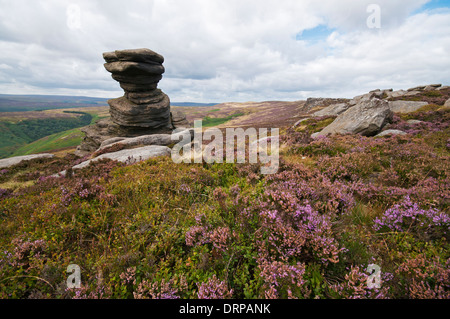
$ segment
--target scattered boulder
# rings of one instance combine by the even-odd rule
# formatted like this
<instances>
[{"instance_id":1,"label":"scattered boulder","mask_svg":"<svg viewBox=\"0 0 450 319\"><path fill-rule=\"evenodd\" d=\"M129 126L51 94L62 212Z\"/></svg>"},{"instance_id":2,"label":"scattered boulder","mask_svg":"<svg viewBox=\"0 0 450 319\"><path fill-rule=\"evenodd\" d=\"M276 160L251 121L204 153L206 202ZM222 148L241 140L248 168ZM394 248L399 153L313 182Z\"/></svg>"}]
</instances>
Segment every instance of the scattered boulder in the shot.
<instances>
[{"instance_id":1,"label":"scattered boulder","mask_svg":"<svg viewBox=\"0 0 450 319\"><path fill-rule=\"evenodd\" d=\"M449 99L445 102L444 107L450 107L450 99Z\"/></svg>"},{"instance_id":2,"label":"scattered boulder","mask_svg":"<svg viewBox=\"0 0 450 319\"><path fill-rule=\"evenodd\" d=\"M388 122L392 121L393 113L390 108L388 102L384 100L374 98L369 100L365 99L355 106L350 108L335 119L335 121L321 131L312 135L313 139L319 136L326 136L329 134L360 134L366 136L373 136L379 133Z\"/></svg>"},{"instance_id":3,"label":"scattered boulder","mask_svg":"<svg viewBox=\"0 0 450 319\"><path fill-rule=\"evenodd\" d=\"M378 137L390 136L397 135L406 135L408 134L404 132L399 130L386 130L375 136Z\"/></svg>"},{"instance_id":4,"label":"scattered boulder","mask_svg":"<svg viewBox=\"0 0 450 319\"><path fill-rule=\"evenodd\" d=\"M423 123L423 121L411 119L412 120L408 120L407 123L407 124L414 125L418 124Z\"/></svg>"},{"instance_id":5,"label":"scattered boulder","mask_svg":"<svg viewBox=\"0 0 450 319\"><path fill-rule=\"evenodd\" d=\"M2 169L10 167L18 164L24 161L27 161L37 159L42 159L53 158L55 154L51 154L45 153L43 154L37 154L21 156L13 157L2 159L0 159L0 169Z\"/></svg>"},{"instance_id":6,"label":"scattered boulder","mask_svg":"<svg viewBox=\"0 0 450 319\"><path fill-rule=\"evenodd\" d=\"M137 162L144 161L150 158L162 156L167 156L171 155L171 149L166 146L162 146L152 145L139 148L131 149L127 149L116 152L103 154L99 156L81 163L72 167L72 171L86 167L92 163L98 161L102 159L109 159L125 163L133 163ZM66 171L63 171L53 176L55 177L62 176L66 176Z\"/></svg>"},{"instance_id":7,"label":"scattered boulder","mask_svg":"<svg viewBox=\"0 0 450 319\"><path fill-rule=\"evenodd\" d=\"M389 106L391 110L395 113L409 113L414 112L418 110L424 106L428 105L430 103L425 102L413 101L408 101L399 100L395 101L389 101Z\"/></svg>"}]
</instances>

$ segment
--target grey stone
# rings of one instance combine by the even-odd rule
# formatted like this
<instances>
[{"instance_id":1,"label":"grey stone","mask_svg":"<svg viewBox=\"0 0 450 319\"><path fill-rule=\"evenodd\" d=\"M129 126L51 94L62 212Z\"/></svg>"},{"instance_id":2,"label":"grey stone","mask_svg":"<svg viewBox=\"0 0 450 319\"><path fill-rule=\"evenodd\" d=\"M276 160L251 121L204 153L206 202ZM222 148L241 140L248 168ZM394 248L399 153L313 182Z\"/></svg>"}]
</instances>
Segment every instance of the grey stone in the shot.
<instances>
[{"instance_id":1,"label":"grey stone","mask_svg":"<svg viewBox=\"0 0 450 319\"><path fill-rule=\"evenodd\" d=\"M426 86L416 86L418 87L410 88L407 90L408 92L415 91L420 91L424 90Z\"/></svg>"},{"instance_id":2,"label":"grey stone","mask_svg":"<svg viewBox=\"0 0 450 319\"><path fill-rule=\"evenodd\" d=\"M408 134L404 132L399 130L386 130L375 136L378 137L382 137L391 135L406 135Z\"/></svg>"},{"instance_id":3,"label":"grey stone","mask_svg":"<svg viewBox=\"0 0 450 319\"><path fill-rule=\"evenodd\" d=\"M430 91L435 90L443 85L439 84L432 84L427 86L426 86L424 90L426 91Z\"/></svg>"},{"instance_id":4,"label":"grey stone","mask_svg":"<svg viewBox=\"0 0 450 319\"><path fill-rule=\"evenodd\" d=\"M350 108L335 119L335 121L321 131L312 135L313 139L319 136L326 136L329 134L360 134L366 136L373 136L379 133L388 122L392 121L393 114L389 107L388 101L374 98L370 100L363 100L358 104Z\"/></svg>"},{"instance_id":5,"label":"grey stone","mask_svg":"<svg viewBox=\"0 0 450 319\"><path fill-rule=\"evenodd\" d=\"M175 110L171 112L171 121L174 128L186 128L190 126L185 114L181 111L177 110Z\"/></svg>"},{"instance_id":6,"label":"grey stone","mask_svg":"<svg viewBox=\"0 0 450 319\"><path fill-rule=\"evenodd\" d=\"M399 100L397 101L389 101L389 106L391 110L395 113L409 113L414 112L426 105L430 104L426 102L412 101L405 101Z\"/></svg>"},{"instance_id":7,"label":"grey stone","mask_svg":"<svg viewBox=\"0 0 450 319\"><path fill-rule=\"evenodd\" d=\"M333 116L337 116L344 112L350 108L350 105L347 103L341 103L337 104L334 104L312 114L315 117Z\"/></svg>"},{"instance_id":8,"label":"grey stone","mask_svg":"<svg viewBox=\"0 0 450 319\"><path fill-rule=\"evenodd\" d=\"M53 158L55 154L51 154L45 153L43 154L37 154L21 156L7 158L5 159L0 159L0 169L2 169L10 167L18 164L24 161L27 161L37 159L42 159Z\"/></svg>"},{"instance_id":9,"label":"grey stone","mask_svg":"<svg viewBox=\"0 0 450 319\"><path fill-rule=\"evenodd\" d=\"M450 89L450 86L442 86L436 89L440 91L442 90L445 90Z\"/></svg>"},{"instance_id":10,"label":"grey stone","mask_svg":"<svg viewBox=\"0 0 450 319\"><path fill-rule=\"evenodd\" d=\"M419 120L415 120L411 119L413 120L409 120L408 119L407 124L414 125L419 124L424 122Z\"/></svg>"},{"instance_id":11,"label":"grey stone","mask_svg":"<svg viewBox=\"0 0 450 319\"><path fill-rule=\"evenodd\" d=\"M450 99L449 99L445 102L444 107L450 107Z\"/></svg>"},{"instance_id":12,"label":"grey stone","mask_svg":"<svg viewBox=\"0 0 450 319\"><path fill-rule=\"evenodd\" d=\"M408 93L407 91L401 90L397 90L399 91L395 91L387 93L387 98L394 98L401 97Z\"/></svg>"},{"instance_id":13,"label":"grey stone","mask_svg":"<svg viewBox=\"0 0 450 319\"><path fill-rule=\"evenodd\" d=\"M98 161L102 159L109 159L125 163L133 163L137 162L144 161L150 158L162 156L171 156L171 149L165 146L159 146L153 145L139 148L122 150L117 152L103 154L99 156L81 163L71 168L75 170L87 167L92 163ZM58 174L52 176L65 176L66 172L67 171L63 171Z\"/></svg>"},{"instance_id":14,"label":"grey stone","mask_svg":"<svg viewBox=\"0 0 450 319\"><path fill-rule=\"evenodd\" d=\"M178 142L182 136L189 136L192 141L194 134L194 130L193 129L171 134L161 134L145 135L137 137L131 138L118 138L114 138L106 140L102 143L98 150L100 151L118 144L120 144L127 148L140 145L145 146L153 145L166 146Z\"/></svg>"},{"instance_id":15,"label":"grey stone","mask_svg":"<svg viewBox=\"0 0 450 319\"><path fill-rule=\"evenodd\" d=\"M308 98L306 102L302 107L300 111L303 112L308 112L314 108L317 107L326 107L332 104L343 103L348 102L348 99L325 98Z\"/></svg>"}]
</instances>

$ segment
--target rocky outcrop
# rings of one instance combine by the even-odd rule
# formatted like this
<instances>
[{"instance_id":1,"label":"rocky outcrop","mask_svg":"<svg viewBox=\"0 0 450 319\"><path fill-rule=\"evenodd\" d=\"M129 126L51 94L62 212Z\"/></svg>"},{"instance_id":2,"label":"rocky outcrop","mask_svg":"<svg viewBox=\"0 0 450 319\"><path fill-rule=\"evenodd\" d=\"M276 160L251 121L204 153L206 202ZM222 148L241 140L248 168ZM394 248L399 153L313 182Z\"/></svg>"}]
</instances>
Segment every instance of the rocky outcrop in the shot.
<instances>
[{"instance_id":1,"label":"rocky outcrop","mask_svg":"<svg viewBox=\"0 0 450 319\"><path fill-rule=\"evenodd\" d=\"M190 127L185 116L181 111L170 112L170 98L156 87L166 69L163 67L164 57L150 49L133 49L131 50L119 50L103 53L103 57L106 62L104 66L107 71L111 73L112 78L119 82L120 86L124 91L124 96L107 101L110 107L110 118L101 120L91 126L81 129L86 134L82 144L77 148L76 155L84 156L97 150L104 141L114 138L129 138L157 134L170 134L174 129L182 127Z\"/></svg>"},{"instance_id":2,"label":"rocky outcrop","mask_svg":"<svg viewBox=\"0 0 450 319\"><path fill-rule=\"evenodd\" d=\"M4 159L0 159L0 169L2 169L10 167L18 164L24 161L26 161L38 159L44 159L53 158L55 154L50 154L46 153L44 154L38 154L22 156L13 157Z\"/></svg>"},{"instance_id":3,"label":"rocky outcrop","mask_svg":"<svg viewBox=\"0 0 450 319\"><path fill-rule=\"evenodd\" d=\"M393 116L393 112L390 109L387 101L376 98L364 99L356 105L350 108L335 119L335 121L321 131L312 135L313 139L319 136L326 136L329 134L360 134L366 136L373 136L379 133L387 123L391 121Z\"/></svg>"}]
</instances>

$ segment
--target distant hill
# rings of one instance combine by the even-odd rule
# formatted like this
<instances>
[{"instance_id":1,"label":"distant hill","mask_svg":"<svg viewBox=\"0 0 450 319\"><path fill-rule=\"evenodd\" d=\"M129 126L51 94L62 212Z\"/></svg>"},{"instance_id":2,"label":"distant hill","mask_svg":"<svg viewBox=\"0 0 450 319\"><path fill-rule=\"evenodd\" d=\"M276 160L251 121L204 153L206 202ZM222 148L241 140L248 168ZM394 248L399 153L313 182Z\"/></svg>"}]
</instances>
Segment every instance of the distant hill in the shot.
<instances>
[{"instance_id":1,"label":"distant hill","mask_svg":"<svg viewBox=\"0 0 450 319\"><path fill-rule=\"evenodd\" d=\"M171 106L188 107L205 107L214 106L220 103L203 103L185 102L171 102Z\"/></svg>"},{"instance_id":2,"label":"distant hill","mask_svg":"<svg viewBox=\"0 0 450 319\"><path fill-rule=\"evenodd\" d=\"M22 112L29 111L46 110L64 108L68 108L87 107L107 105L107 98L99 98L76 96L64 96L42 95L10 95L0 94L0 112Z\"/></svg>"}]
</instances>

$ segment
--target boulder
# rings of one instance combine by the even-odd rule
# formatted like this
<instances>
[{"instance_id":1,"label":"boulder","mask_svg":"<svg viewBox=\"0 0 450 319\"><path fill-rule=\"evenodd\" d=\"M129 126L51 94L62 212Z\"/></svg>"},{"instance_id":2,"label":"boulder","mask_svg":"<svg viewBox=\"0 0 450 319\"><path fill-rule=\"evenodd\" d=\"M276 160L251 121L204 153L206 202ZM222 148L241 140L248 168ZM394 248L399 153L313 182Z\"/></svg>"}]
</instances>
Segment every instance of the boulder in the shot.
<instances>
[{"instance_id":1,"label":"boulder","mask_svg":"<svg viewBox=\"0 0 450 319\"><path fill-rule=\"evenodd\" d=\"M187 130L172 134L161 134L145 135L132 138L114 138L106 140L102 143L98 150L103 150L110 147L120 144L127 148L133 147L138 145L145 146L156 145L163 146L167 146L171 144L175 143L180 140L180 136L184 136L185 134L189 134L192 141L194 134L194 130L192 129Z\"/></svg>"},{"instance_id":2,"label":"boulder","mask_svg":"<svg viewBox=\"0 0 450 319\"><path fill-rule=\"evenodd\" d=\"M18 164L24 161L27 161L37 159L42 159L53 158L55 154L51 154L45 153L43 154L37 154L22 156L13 157L2 159L0 159L0 169L2 169L10 167Z\"/></svg>"},{"instance_id":3,"label":"boulder","mask_svg":"<svg viewBox=\"0 0 450 319\"><path fill-rule=\"evenodd\" d=\"M312 135L313 139L319 136L326 136L329 134L360 134L366 136L373 136L379 133L388 122L392 121L393 113L390 109L387 101L375 98L369 100L365 99L355 106L350 108L335 119L335 121L321 131Z\"/></svg>"},{"instance_id":4,"label":"boulder","mask_svg":"<svg viewBox=\"0 0 450 319\"><path fill-rule=\"evenodd\" d=\"M415 125L418 124L423 123L423 121L411 119L412 120L408 120L407 123L407 124L411 125Z\"/></svg>"},{"instance_id":5,"label":"boulder","mask_svg":"<svg viewBox=\"0 0 450 319\"><path fill-rule=\"evenodd\" d=\"M337 104L334 104L312 114L315 117L333 116L337 116L344 112L350 108L350 105L347 103L341 103Z\"/></svg>"},{"instance_id":6,"label":"boulder","mask_svg":"<svg viewBox=\"0 0 450 319\"><path fill-rule=\"evenodd\" d=\"M133 163L137 162L144 161L150 158L162 156L171 156L171 150L169 147L152 145L139 148L131 149L127 149L116 152L103 154L99 156L81 163L72 167L72 171L86 167L92 163L98 161L102 159L109 159L125 163ZM65 170L53 176L55 177L67 175Z\"/></svg>"},{"instance_id":7,"label":"boulder","mask_svg":"<svg viewBox=\"0 0 450 319\"><path fill-rule=\"evenodd\" d=\"M445 102L444 107L450 107L450 99L449 99Z\"/></svg>"},{"instance_id":8,"label":"boulder","mask_svg":"<svg viewBox=\"0 0 450 319\"><path fill-rule=\"evenodd\" d=\"M386 130L376 135L376 137L380 137L396 135L406 135L408 134L404 132L399 130Z\"/></svg>"},{"instance_id":9,"label":"boulder","mask_svg":"<svg viewBox=\"0 0 450 319\"><path fill-rule=\"evenodd\" d=\"M427 87L425 86L418 86L416 87L407 89L408 92L417 91L422 91Z\"/></svg>"},{"instance_id":10,"label":"boulder","mask_svg":"<svg viewBox=\"0 0 450 319\"><path fill-rule=\"evenodd\" d=\"M424 106L428 105L430 103L425 102L413 101L406 101L399 100L395 101L389 101L389 106L391 110L395 113L409 113L414 112L423 107Z\"/></svg>"}]
</instances>

